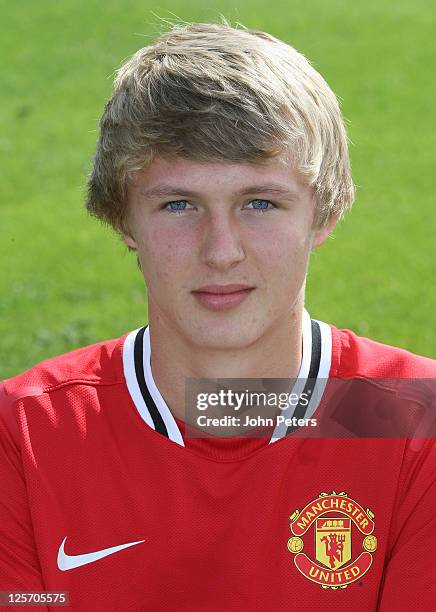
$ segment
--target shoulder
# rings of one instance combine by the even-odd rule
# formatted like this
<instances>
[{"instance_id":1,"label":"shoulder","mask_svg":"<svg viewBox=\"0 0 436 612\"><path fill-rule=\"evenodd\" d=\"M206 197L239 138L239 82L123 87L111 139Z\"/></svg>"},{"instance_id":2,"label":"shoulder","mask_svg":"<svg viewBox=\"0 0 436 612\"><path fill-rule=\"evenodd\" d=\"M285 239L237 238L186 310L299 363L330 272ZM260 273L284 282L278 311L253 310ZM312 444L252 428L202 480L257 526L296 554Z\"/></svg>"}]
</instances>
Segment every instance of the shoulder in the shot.
<instances>
[{"instance_id":1,"label":"shoulder","mask_svg":"<svg viewBox=\"0 0 436 612\"><path fill-rule=\"evenodd\" d=\"M418 355L401 348L384 344L364 337L359 336L349 329L338 329L331 324L332 333L332 365L330 375L340 377L395 378L436 378L436 361L427 357Z\"/></svg>"},{"instance_id":2,"label":"shoulder","mask_svg":"<svg viewBox=\"0 0 436 612\"><path fill-rule=\"evenodd\" d=\"M436 361L413 353L401 348L385 344L360 336L347 329L338 329L330 324L332 335L332 356L330 376L332 382L330 392L335 394L335 418L341 419L343 425L360 437L380 437L389 438L416 437L433 437L435 433L435 423L434 419L436 384ZM348 408L353 405L353 412Z\"/></svg>"},{"instance_id":3,"label":"shoulder","mask_svg":"<svg viewBox=\"0 0 436 612\"><path fill-rule=\"evenodd\" d=\"M76 384L95 385L107 385L120 383L123 375L122 362L122 348L125 335L120 338L101 342L81 348L68 353L57 356L39 363L29 370L12 378L7 379L0 384L0 408L24 398L45 394L67 386Z\"/></svg>"},{"instance_id":4,"label":"shoulder","mask_svg":"<svg viewBox=\"0 0 436 612\"><path fill-rule=\"evenodd\" d=\"M86 415L95 412L100 413L103 397L109 406L114 398L120 398L120 389L124 388L124 377L122 353L125 335L120 338L97 343L44 361L23 373L0 383L0 449L12 456L27 454L33 456L35 446L45 447L51 435L74 439L83 435L83 424L86 420Z\"/></svg>"}]
</instances>

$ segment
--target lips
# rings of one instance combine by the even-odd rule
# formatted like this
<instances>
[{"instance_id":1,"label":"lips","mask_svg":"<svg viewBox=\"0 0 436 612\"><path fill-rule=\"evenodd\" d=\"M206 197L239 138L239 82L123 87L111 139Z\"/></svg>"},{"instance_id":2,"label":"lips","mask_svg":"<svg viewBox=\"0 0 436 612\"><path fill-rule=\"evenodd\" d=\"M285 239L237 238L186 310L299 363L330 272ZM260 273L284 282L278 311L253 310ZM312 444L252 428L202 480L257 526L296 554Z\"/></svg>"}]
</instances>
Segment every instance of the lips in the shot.
<instances>
[{"instance_id":1,"label":"lips","mask_svg":"<svg viewBox=\"0 0 436 612\"><path fill-rule=\"evenodd\" d=\"M248 297L255 288L246 285L238 284L231 284L227 285L210 285L204 286L192 292L194 296L201 305L210 310L216 311L227 310L238 307Z\"/></svg>"}]
</instances>

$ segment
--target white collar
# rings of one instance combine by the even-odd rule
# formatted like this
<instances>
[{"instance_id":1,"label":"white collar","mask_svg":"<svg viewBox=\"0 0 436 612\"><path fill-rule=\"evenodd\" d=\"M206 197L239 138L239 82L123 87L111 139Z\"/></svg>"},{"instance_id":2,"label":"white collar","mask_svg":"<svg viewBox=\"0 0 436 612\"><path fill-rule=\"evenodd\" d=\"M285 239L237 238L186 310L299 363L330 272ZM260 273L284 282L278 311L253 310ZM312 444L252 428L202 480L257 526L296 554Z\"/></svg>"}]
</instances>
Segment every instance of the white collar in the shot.
<instances>
[{"instance_id":1,"label":"white collar","mask_svg":"<svg viewBox=\"0 0 436 612\"><path fill-rule=\"evenodd\" d=\"M151 353L149 327L143 327L128 334L125 340L123 348L123 368L127 387L133 402L140 416L148 426L180 445L184 446L184 440L175 419L155 383L151 369ZM300 395L304 392L309 392L311 398L304 412L304 419L312 418L321 400L329 374L331 364L332 344L331 330L330 326L322 322L311 319L309 313L304 309L303 314L302 337L302 358L299 373L292 391ZM289 432L287 427L283 424L276 427L270 441L272 443L283 437ZM284 416L293 416L298 407L290 407L283 412Z\"/></svg>"}]
</instances>

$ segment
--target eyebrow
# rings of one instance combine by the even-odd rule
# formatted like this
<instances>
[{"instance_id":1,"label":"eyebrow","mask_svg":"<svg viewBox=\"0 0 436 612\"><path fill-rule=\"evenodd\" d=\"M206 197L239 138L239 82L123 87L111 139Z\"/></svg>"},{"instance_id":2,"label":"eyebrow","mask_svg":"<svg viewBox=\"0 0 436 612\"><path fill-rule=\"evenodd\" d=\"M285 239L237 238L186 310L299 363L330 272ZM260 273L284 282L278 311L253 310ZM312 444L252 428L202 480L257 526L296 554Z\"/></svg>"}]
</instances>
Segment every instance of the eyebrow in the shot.
<instances>
[{"instance_id":1,"label":"eyebrow","mask_svg":"<svg viewBox=\"0 0 436 612\"><path fill-rule=\"evenodd\" d=\"M274 183L251 185L239 191L233 192L232 196L240 196L258 193L262 193L274 195L285 196L291 199L295 200L298 196L297 192L291 188ZM162 184L150 189L140 190L140 193L144 198L149 199L156 197L182 195L189 197L196 197L200 195L199 193L182 187L168 184Z\"/></svg>"}]
</instances>

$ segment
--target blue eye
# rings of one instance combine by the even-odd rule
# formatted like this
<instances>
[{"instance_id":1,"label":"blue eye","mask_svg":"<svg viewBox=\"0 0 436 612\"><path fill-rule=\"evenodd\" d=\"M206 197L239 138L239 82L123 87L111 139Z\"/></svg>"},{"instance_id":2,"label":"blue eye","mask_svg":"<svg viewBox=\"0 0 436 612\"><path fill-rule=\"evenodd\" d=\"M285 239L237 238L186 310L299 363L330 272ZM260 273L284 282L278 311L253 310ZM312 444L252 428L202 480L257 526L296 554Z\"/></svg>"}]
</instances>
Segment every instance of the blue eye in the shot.
<instances>
[{"instance_id":1,"label":"blue eye","mask_svg":"<svg viewBox=\"0 0 436 612\"><path fill-rule=\"evenodd\" d=\"M180 201L175 201L169 202L165 205L165 209L171 212L182 212L186 210L188 206L191 206L188 201L184 200L178 200Z\"/></svg>"},{"instance_id":2,"label":"blue eye","mask_svg":"<svg viewBox=\"0 0 436 612\"><path fill-rule=\"evenodd\" d=\"M264 211L268 210L273 207L273 204L268 200L259 199L255 199L250 201L247 207L247 208L252 209L259 211ZM252 205L251 207L249 206Z\"/></svg>"}]
</instances>

